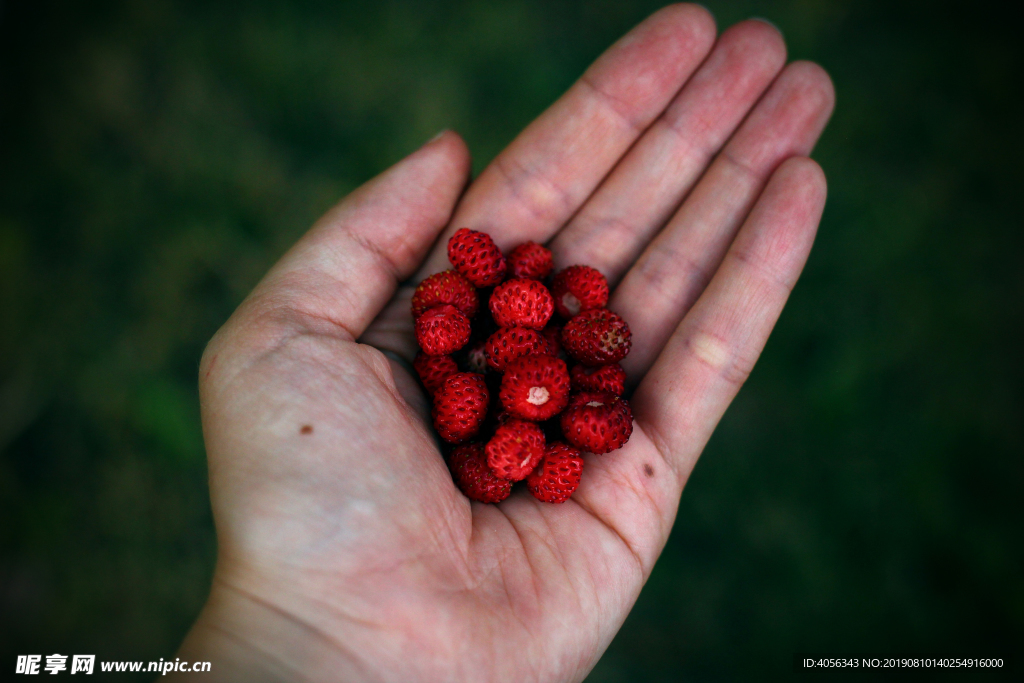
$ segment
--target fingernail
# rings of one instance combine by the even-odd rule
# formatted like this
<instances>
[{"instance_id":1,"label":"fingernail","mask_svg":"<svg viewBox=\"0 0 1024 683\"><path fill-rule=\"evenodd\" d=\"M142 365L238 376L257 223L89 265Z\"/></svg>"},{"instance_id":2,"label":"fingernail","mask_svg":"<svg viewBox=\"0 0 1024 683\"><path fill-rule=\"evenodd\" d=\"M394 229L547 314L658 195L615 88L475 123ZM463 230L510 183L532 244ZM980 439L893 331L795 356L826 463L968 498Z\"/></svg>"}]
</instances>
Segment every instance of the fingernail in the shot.
<instances>
[{"instance_id":1,"label":"fingernail","mask_svg":"<svg viewBox=\"0 0 1024 683\"><path fill-rule=\"evenodd\" d=\"M773 22L765 18L761 17L751 17L752 20L759 21L767 24L772 27L782 35L784 34L779 27Z\"/></svg>"},{"instance_id":2,"label":"fingernail","mask_svg":"<svg viewBox=\"0 0 1024 683\"><path fill-rule=\"evenodd\" d=\"M445 128L440 131L427 141L425 145L429 144L435 141L444 135L449 129Z\"/></svg>"}]
</instances>

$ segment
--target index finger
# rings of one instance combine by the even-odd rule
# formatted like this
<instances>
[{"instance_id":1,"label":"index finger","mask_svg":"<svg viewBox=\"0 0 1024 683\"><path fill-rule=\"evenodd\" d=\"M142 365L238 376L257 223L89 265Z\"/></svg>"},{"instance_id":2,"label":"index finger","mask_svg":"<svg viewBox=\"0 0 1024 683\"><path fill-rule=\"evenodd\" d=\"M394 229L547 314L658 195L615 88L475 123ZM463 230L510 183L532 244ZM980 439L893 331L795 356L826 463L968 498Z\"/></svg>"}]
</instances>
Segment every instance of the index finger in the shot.
<instances>
[{"instance_id":1,"label":"index finger","mask_svg":"<svg viewBox=\"0 0 1024 683\"><path fill-rule=\"evenodd\" d=\"M572 216L644 130L659 116L711 49L717 33L709 11L698 5L682 4L662 8L609 48L560 99L541 115L489 164L467 191L452 220L418 274L420 278L447 267L446 240L457 228L467 227L488 232L503 251L528 240L544 243Z\"/></svg>"}]
</instances>

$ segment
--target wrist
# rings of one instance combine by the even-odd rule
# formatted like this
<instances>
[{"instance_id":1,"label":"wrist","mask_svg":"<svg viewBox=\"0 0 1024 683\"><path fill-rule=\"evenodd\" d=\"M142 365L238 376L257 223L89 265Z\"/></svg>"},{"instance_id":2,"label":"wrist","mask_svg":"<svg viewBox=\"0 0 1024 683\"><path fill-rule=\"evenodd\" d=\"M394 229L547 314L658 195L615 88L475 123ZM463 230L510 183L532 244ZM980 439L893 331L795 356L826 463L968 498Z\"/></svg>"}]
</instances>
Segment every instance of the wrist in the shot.
<instances>
[{"instance_id":1,"label":"wrist","mask_svg":"<svg viewBox=\"0 0 1024 683\"><path fill-rule=\"evenodd\" d=\"M350 681L376 680L354 658L348 656L342 644L273 602L247 591L232 583L215 576L208 600L177 654L183 661L211 663L210 671L201 675L204 682L245 680L254 683L269 683L332 679ZM189 674L177 673L169 680L186 680Z\"/></svg>"}]
</instances>

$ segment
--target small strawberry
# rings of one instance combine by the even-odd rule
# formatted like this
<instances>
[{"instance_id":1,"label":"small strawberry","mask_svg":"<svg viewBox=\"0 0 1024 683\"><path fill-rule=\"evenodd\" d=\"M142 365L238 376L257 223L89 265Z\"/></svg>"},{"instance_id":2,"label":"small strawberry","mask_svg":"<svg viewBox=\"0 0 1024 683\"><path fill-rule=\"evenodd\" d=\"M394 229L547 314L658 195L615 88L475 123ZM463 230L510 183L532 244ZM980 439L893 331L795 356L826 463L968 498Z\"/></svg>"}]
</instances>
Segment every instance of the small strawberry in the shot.
<instances>
[{"instance_id":1,"label":"small strawberry","mask_svg":"<svg viewBox=\"0 0 1024 683\"><path fill-rule=\"evenodd\" d=\"M461 228L448 241L448 258L455 269L477 288L487 287L499 284L504 278L507 268L505 257L487 233Z\"/></svg>"},{"instance_id":2,"label":"small strawberry","mask_svg":"<svg viewBox=\"0 0 1024 683\"><path fill-rule=\"evenodd\" d=\"M586 365L602 365L619 362L628 354L631 344L631 333L627 324L620 316L606 309L594 309L582 312L568 321L563 328L561 340L564 348L571 357Z\"/></svg>"},{"instance_id":3,"label":"small strawberry","mask_svg":"<svg viewBox=\"0 0 1024 683\"><path fill-rule=\"evenodd\" d=\"M541 460L545 450L545 438L541 428L534 423L518 419L510 419L496 429L494 436L487 442L485 449L488 464L498 477L515 481L525 479Z\"/></svg>"},{"instance_id":4,"label":"small strawberry","mask_svg":"<svg viewBox=\"0 0 1024 683\"><path fill-rule=\"evenodd\" d=\"M620 397L624 393L626 375L624 370L617 364L602 365L593 367L580 364L571 368L570 375L573 390L580 391L587 391L608 392Z\"/></svg>"},{"instance_id":5,"label":"small strawberry","mask_svg":"<svg viewBox=\"0 0 1024 683\"><path fill-rule=\"evenodd\" d=\"M538 243L530 241L516 247L507 257L508 269L508 275L512 278L532 279L541 280L549 274L553 267L552 252Z\"/></svg>"},{"instance_id":6,"label":"small strawberry","mask_svg":"<svg viewBox=\"0 0 1024 683\"><path fill-rule=\"evenodd\" d=\"M473 285L463 276L455 270L447 270L427 277L416 288L413 295L411 305L413 319L417 318L428 309L441 304L449 304L455 306L468 318L472 318L477 312L479 305L477 293Z\"/></svg>"},{"instance_id":7,"label":"small strawberry","mask_svg":"<svg viewBox=\"0 0 1024 683\"><path fill-rule=\"evenodd\" d=\"M427 390L428 394L433 395L449 375L459 372L456 362L449 356L432 356L419 352L413 362L413 366L417 374Z\"/></svg>"},{"instance_id":8,"label":"small strawberry","mask_svg":"<svg viewBox=\"0 0 1024 683\"><path fill-rule=\"evenodd\" d=\"M508 327L500 329L488 338L485 345L487 362L493 369L503 372L508 363L521 356L535 354L548 354L550 349L547 339L534 329L519 327Z\"/></svg>"},{"instance_id":9,"label":"small strawberry","mask_svg":"<svg viewBox=\"0 0 1024 683\"><path fill-rule=\"evenodd\" d=\"M562 503L573 494L579 485L582 473L583 461L580 451L564 443L556 442L548 446L540 463L527 478L527 489L539 500L550 503Z\"/></svg>"},{"instance_id":10,"label":"small strawberry","mask_svg":"<svg viewBox=\"0 0 1024 683\"><path fill-rule=\"evenodd\" d=\"M486 503L497 503L505 499L510 495L512 482L508 480L497 477L488 465L484 447L480 442L456 447L449 458L449 468L456 486L471 500Z\"/></svg>"},{"instance_id":11,"label":"small strawberry","mask_svg":"<svg viewBox=\"0 0 1024 683\"><path fill-rule=\"evenodd\" d=\"M562 326L549 325L542 330L541 334L545 337L549 344L549 356L558 357L562 354L561 336Z\"/></svg>"},{"instance_id":12,"label":"small strawberry","mask_svg":"<svg viewBox=\"0 0 1024 683\"><path fill-rule=\"evenodd\" d=\"M567 404L570 385L570 381L564 361L544 355L530 355L517 358L506 366L500 389L499 397L504 408L515 417L535 421L543 421L562 411Z\"/></svg>"},{"instance_id":13,"label":"small strawberry","mask_svg":"<svg viewBox=\"0 0 1024 683\"><path fill-rule=\"evenodd\" d=\"M559 314L566 318L571 318L582 311L601 308L607 305L609 294L607 279L596 269L583 265L575 265L558 272L552 282L551 291L555 301L555 306Z\"/></svg>"},{"instance_id":14,"label":"small strawberry","mask_svg":"<svg viewBox=\"0 0 1024 683\"><path fill-rule=\"evenodd\" d=\"M551 317L554 307L551 294L547 288L537 280L521 279L511 279L495 288L489 300L489 307L495 322L501 327L519 326L542 329Z\"/></svg>"},{"instance_id":15,"label":"small strawberry","mask_svg":"<svg viewBox=\"0 0 1024 683\"><path fill-rule=\"evenodd\" d=\"M581 392L572 396L568 406L561 416L561 424L566 440L575 447L596 454L603 454L622 447L628 440L633 430L632 414L626 401L612 394L603 392Z\"/></svg>"},{"instance_id":16,"label":"small strawberry","mask_svg":"<svg viewBox=\"0 0 1024 683\"><path fill-rule=\"evenodd\" d=\"M441 304L426 311L415 320L415 333L418 344L427 355L447 355L463 347L469 339L471 328L469 319L457 308L449 304Z\"/></svg>"},{"instance_id":17,"label":"small strawberry","mask_svg":"<svg viewBox=\"0 0 1024 683\"><path fill-rule=\"evenodd\" d=\"M478 433L487 413L489 393L483 376L475 373L455 373L447 377L433 396L433 423L440 437L450 443L460 443L468 440Z\"/></svg>"}]
</instances>

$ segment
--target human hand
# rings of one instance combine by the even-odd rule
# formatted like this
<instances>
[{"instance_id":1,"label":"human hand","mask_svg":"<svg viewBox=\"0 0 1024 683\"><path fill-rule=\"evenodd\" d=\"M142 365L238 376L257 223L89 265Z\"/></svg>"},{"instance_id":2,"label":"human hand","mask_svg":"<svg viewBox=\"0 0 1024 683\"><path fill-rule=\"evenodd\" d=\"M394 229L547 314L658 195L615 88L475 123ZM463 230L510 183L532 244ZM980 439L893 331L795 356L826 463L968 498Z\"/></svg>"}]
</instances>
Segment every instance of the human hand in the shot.
<instances>
[{"instance_id":1,"label":"human hand","mask_svg":"<svg viewBox=\"0 0 1024 683\"><path fill-rule=\"evenodd\" d=\"M670 533L683 485L716 424L751 370L807 257L824 204L826 183L818 165L806 158L832 111L832 86L821 68L808 63L785 64L785 47L779 33L763 21L742 22L715 39L714 19L698 5L674 5L658 12L609 49L565 95L518 136L466 190L470 164L464 143L453 133L443 134L343 200L280 260L212 340L201 363L201 398L219 553L210 599L182 648L181 659L213 661L205 680L574 681L585 677L622 624ZM412 287L398 285L446 268L446 238L460 226L487 231L505 251L528 239L549 244L558 268L581 262L601 269L614 289L608 306L630 322L635 346L625 361L636 425L627 445L613 454L585 457L584 478L573 498L561 505L542 504L521 488L499 505L472 504L455 488L431 432L428 401L404 366L381 353L384 349L410 360L416 351L409 308Z\"/></svg>"}]
</instances>

